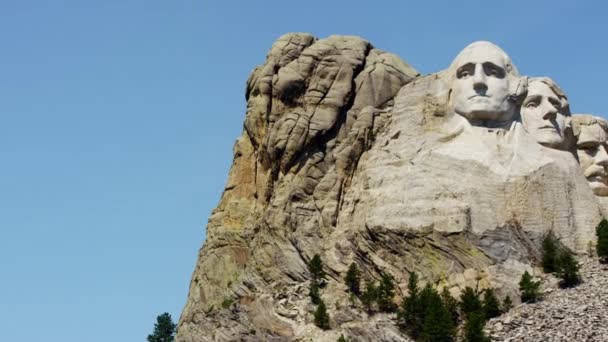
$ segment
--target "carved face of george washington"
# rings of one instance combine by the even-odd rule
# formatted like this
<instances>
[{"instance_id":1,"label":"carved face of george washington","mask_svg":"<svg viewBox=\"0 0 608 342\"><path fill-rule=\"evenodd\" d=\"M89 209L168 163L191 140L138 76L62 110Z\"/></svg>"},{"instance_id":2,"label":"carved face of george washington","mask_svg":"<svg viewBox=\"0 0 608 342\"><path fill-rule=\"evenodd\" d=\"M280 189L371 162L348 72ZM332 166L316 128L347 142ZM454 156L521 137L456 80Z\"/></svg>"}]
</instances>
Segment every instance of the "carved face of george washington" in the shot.
<instances>
[{"instance_id":1,"label":"carved face of george washington","mask_svg":"<svg viewBox=\"0 0 608 342\"><path fill-rule=\"evenodd\" d=\"M461 51L452 63L448 71L451 82L449 105L454 112L461 115L470 120L493 121L503 121L512 120L514 116L516 105L511 96L515 92L513 88L517 88L519 79L517 71L512 64L511 60L507 54L497 46L488 42L480 41L471 44Z\"/></svg>"}]
</instances>

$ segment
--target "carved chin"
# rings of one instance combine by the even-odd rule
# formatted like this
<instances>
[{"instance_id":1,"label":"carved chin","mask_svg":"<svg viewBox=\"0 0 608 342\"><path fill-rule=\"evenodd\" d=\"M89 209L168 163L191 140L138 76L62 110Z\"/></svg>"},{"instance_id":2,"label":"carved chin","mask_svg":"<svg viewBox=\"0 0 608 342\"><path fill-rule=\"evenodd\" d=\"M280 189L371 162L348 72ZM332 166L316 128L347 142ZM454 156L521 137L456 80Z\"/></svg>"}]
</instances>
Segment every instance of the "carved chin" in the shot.
<instances>
[{"instance_id":1,"label":"carved chin","mask_svg":"<svg viewBox=\"0 0 608 342\"><path fill-rule=\"evenodd\" d=\"M483 107L476 108L476 106L472 106L466 111L462 115L471 120L490 120L503 121L512 119L513 115L513 111L508 109L497 107L493 108Z\"/></svg>"},{"instance_id":2,"label":"carved chin","mask_svg":"<svg viewBox=\"0 0 608 342\"><path fill-rule=\"evenodd\" d=\"M540 132L538 133L537 134L537 142L542 145L547 147L554 148L561 148L563 143L563 141L562 136L555 132Z\"/></svg>"}]
</instances>

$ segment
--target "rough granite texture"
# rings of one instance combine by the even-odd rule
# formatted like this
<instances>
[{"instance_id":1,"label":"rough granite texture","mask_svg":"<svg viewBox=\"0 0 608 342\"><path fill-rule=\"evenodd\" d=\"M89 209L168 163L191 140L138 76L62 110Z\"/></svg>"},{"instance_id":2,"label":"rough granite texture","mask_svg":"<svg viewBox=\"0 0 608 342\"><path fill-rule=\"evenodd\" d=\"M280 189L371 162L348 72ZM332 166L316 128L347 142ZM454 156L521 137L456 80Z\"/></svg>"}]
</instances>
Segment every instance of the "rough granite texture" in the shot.
<instances>
[{"instance_id":1,"label":"rough granite texture","mask_svg":"<svg viewBox=\"0 0 608 342\"><path fill-rule=\"evenodd\" d=\"M597 201L571 152L544 148L527 135L517 121L506 131L472 127L460 116L446 112L447 91L445 71L423 76L397 56L374 48L370 43L358 37L334 36L320 40L305 33L283 35L272 47L264 65L255 68L246 85L247 110L243 132L234 145L234 159L221 200L209 219L206 239L193 274L188 299L179 322L176 342L223 341L336 341L341 333L355 341L410 341L395 326L395 314L366 315L359 302L351 303L342 278L352 261L359 264L366 282L380 277L381 272L392 274L398 285L396 302L405 294L409 271L419 272L424 281L448 287L455 296L465 286L496 287L498 294L518 298L517 283L523 271L538 272L533 266L538 260L541 237L552 229L565 245L584 253L601 217ZM324 331L313 325L313 306L308 296L309 275L306 263L318 252L326 265L329 280L320 293L329 310L332 330Z\"/></svg>"}]
</instances>

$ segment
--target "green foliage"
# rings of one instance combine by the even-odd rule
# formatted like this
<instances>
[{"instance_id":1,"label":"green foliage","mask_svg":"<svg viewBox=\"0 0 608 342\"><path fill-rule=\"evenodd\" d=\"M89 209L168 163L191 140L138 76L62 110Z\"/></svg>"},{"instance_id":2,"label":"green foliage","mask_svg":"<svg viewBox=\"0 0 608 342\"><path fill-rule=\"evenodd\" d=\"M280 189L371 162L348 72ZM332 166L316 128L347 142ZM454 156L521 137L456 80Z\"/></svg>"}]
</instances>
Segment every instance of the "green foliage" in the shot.
<instances>
[{"instance_id":1,"label":"green foliage","mask_svg":"<svg viewBox=\"0 0 608 342\"><path fill-rule=\"evenodd\" d=\"M336 341L339 342L350 342L350 340L343 335L341 334L338 340Z\"/></svg>"},{"instance_id":2,"label":"green foliage","mask_svg":"<svg viewBox=\"0 0 608 342\"><path fill-rule=\"evenodd\" d=\"M502 309L501 307L502 312L506 312L510 311L513 307L513 303L511 298L507 295L504 299L502 305Z\"/></svg>"},{"instance_id":3,"label":"green foliage","mask_svg":"<svg viewBox=\"0 0 608 342\"><path fill-rule=\"evenodd\" d=\"M361 295L361 300L368 313L372 313L373 309L373 305L377 300L379 293L378 288L375 284L375 283L370 281L367 284L365 292Z\"/></svg>"},{"instance_id":4,"label":"green foliage","mask_svg":"<svg viewBox=\"0 0 608 342\"><path fill-rule=\"evenodd\" d=\"M232 298L226 297L221 304L222 308L226 309L230 307L234 302L234 300Z\"/></svg>"},{"instance_id":5,"label":"green foliage","mask_svg":"<svg viewBox=\"0 0 608 342\"><path fill-rule=\"evenodd\" d=\"M348 287L350 292L358 296L361 294L360 287L360 281L361 273L359 269L355 263L351 263L350 267L349 268L345 277L345 282Z\"/></svg>"},{"instance_id":6,"label":"green foliage","mask_svg":"<svg viewBox=\"0 0 608 342\"><path fill-rule=\"evenodd\" d=\"M558 257L559 245L553 231L549 231L545 236L542 243L542 265L544 273L555 273L558 269L558 265L557 261Z\"/></svg>"},{"instance_id":7,"label":"green foliage","mask_svg":"<svg viewBox=\"0 0 608 342\"><path fill-rule=\"evenodd\" d=\"M320 297L319 289L319 285L316 280L314 280L310 282L309 295L313 304L319 304L321 300Z\"/></svg>"},{"instance_id":8,"label":"green foliage","mask_svg":"<svg viewBox=\"0 0 608 342\"><path fill-rule=\"evenodd\" d=\"M519 283L519 287L521 294L521 298L522 302L529 302L527 303L536 302L539 298L540 294L539 291L540 285L540 281L536 282L532 280L532 276L526 271L522 276Z\"/></svg>"},{"instance_id":9,"label":"green foliage","mask_svg":"<svg viewBox=\"0 0 608 342\"><path fill-rule=\"evenodd\" d=\"M580 282L580 278L579 271L580 267L573 254L570 250L564 247L560 249L558 257L558 262L559 266L556 273L561 279L560 285L563 287L571 287L576 285Z\"/></svg>"},{"instance_id":10,"label":"green foliage","mask_svg":"<svg viewBox=\"0 0 608 342\"><path fill-rule=\"evenodd\" d=\"M176 326L173 322L171 317L169 313L164 313L156 317L156 322L154 328L153 334L147 336L147 342L173 342Z\"/></svg>"},{"instance_id":11,"label":"green foliage","mask_svg":"<svg viewBox=\"0 0 608 342\"><path fill-rule=\"evenodd\" d=\"M429 283L421 291L418 286L418 277L416 273L412 272L409 277L408 286L409 295L403 299L398 314L399 325L401 329L407 331L410 336L419 341L454 341L455 339L458 302L450 296L446 288L441 296Z\"/></svg>"},{"instance_id":12,"label":"green foliage","mask_svg":"<svg viewBox=\"0 0 608 342\"><path fill-rule=\"evenodd\" d=\"M580 268L572 252L566 247L561 245L554 235L552 231L550 231L543 240L542 249L542 265L544 273L554 273L562 279L561 284L562 287L570 287L574 286L580 282L579 268Z\"/></svg>"},{"instance_id":13,"label":"green foliage","mask_svg":"<svg viewBox=\"0 0 608 342\"><path fill-rule=\"evenodd\" d=\"M485 319L482 312L478 311L469 314L464 329L464 342L489 342L491 341L489 337L485 335L484 331Z\"/></svg>"},{"instance_id":14,"label":"green foliage","mask_svg":"<svg viewBox=\"0 0 608 342\"><path fill-rule=\"evenodd\" d=\"M321 299L314 314L314 321L315 325L324 330L328 330L330 328L329 325L329 316L325 304Z\"/></svg>"},{"instance_id":15,"label":"green foliage","mask_svg":"<svg viewBox=\"0 0 608 342\"><path fill-rule=\"evenodd\" d=\"M444 287L441 294L442 300L444 305L450 314L450 316L454 325L457 326L459 321L459 316L458 309L459 303L456 299L452 297L447 288L448 287Z\"/></svg>"},{"instance_id":16,"label":"green foliage","mask_svg":"<svg viewBox=\"0 0 608 342\"><path fill-rule=\"evenodd\" d=\"M389 274L383 274L378 287L378 292L377 301L379 310L383 312L393 312L396 310L396 306L394 302L395 286L393 277Z\"/></svg>"},{"instance_id":17,"label":"green foliage","mask_svg":"<svg viewBox=\"0 0 608 342\"><path fill-rule=\"evenodd\" d=\"M500 305L498 300L495 294L493 289L486 289L484 294L483 307L483 312L485 319L493 318L499 316L501 313Z\"/></svg>"},{"instance_id":18,"label":"green foliage","mask_svg":"<svg viewBox=\"0 0 608 342\"><path fill-rule=\"evenodd\" d=\"M468 319L469 315L476 312L482 312L483 306L478 292L470 287L467 286L461 295L460 301L460 305L461 311L464 317Z\"/></svg>"},{"instance_id":19,"label":"green foliage","mask_svg":"<svg viewBox=\"0 0 608 342\"><path fill-rule=\"evenodd\" d=\"M600 261L604 263L608 262L608 221L605 219L603 219L596 228L596 234L598 238L597 245L597 253Z\"/></svg>"},{"instance_id":20,"label":"green foliage","mask_svg":"<svg viewBox=\"0 0 608 342\"><path fill-rule=\"evenodd\" d=\"M311 275L312 279L317 281L325 277L325 273L323 269L323 263L319 255L320 254L315 254L309 263L308 266L309 271Z\"/></svg>"},{"instance_id":21,"label":"green foliage","mask_svg":"<svg viewBox=\"0 0 608 342\"><path fill-rule=\"evenodd\" d=\"M420 290L418 286L418 276L415 272L411 272L409 276L408 285L408 297L403 298L400 309L398 313L398 318L401 329L408 331L412 337L417 338L421 333L423 324L422 317L424 312L424 308L420 306Z\"/></svg>"},{"instance_id":22,"label":"green foliage","mask_svg":"<svg viewBox=\"0 0 608 342\"><path fill-rule=\"evenodd\" d=\"M455 327L450 313L445 306L441 297L435 289L428 285L422 290L421 298L424 299L425 308L423 318L423 325L420 337L420 341L431 342L449 342L454 341L455 331Z\"/></svg>"}]
</instances>

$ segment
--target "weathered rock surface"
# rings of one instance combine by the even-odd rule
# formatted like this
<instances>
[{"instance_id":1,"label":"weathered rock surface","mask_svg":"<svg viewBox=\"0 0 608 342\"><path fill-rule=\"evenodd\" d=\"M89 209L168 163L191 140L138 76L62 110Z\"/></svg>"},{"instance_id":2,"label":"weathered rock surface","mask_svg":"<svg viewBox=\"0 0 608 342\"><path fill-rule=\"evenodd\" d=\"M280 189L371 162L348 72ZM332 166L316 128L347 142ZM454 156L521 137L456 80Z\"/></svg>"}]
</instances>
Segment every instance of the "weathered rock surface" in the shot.
<instances>
[{"instance_id":1,"label":"weathered rock surface","mask_svg":"<svg viewBox=\"0 0 608 342\"><path fill-rule=\"evenodd\" d=\"M234 146L234 159L220 203L209 218L207 238L192 277L188 299L179 323L176 341L336 341L341 333L355 341L409 341L395 326L395 315L379 314L369 317L358 303L351 303L342 279L352 261L361 267L365 281L377 280L382 272L391 274L398 284L397 301L405 292L408 272L417 271L425 281L448 287L455 296L466 286L492 287L516 299L518 278L538 260L540 239L552 229L564 244L580 252L585 251L601 216L598 204L572 152L543 148L514 121L506 130L472 126L466 119L447 110L449 87L445 71L423 77L397 56L375 49L370 43L356 37L334 36L320 40L307 34L287 34L274 43L265 64L255 69L247 82L245 130ZM329 278L320 295L328 306L332 329L326 332L313 325L313 307L308 296L309 275L307 265L314 254L321 254Z\"/></svg>"}]
</instances>

